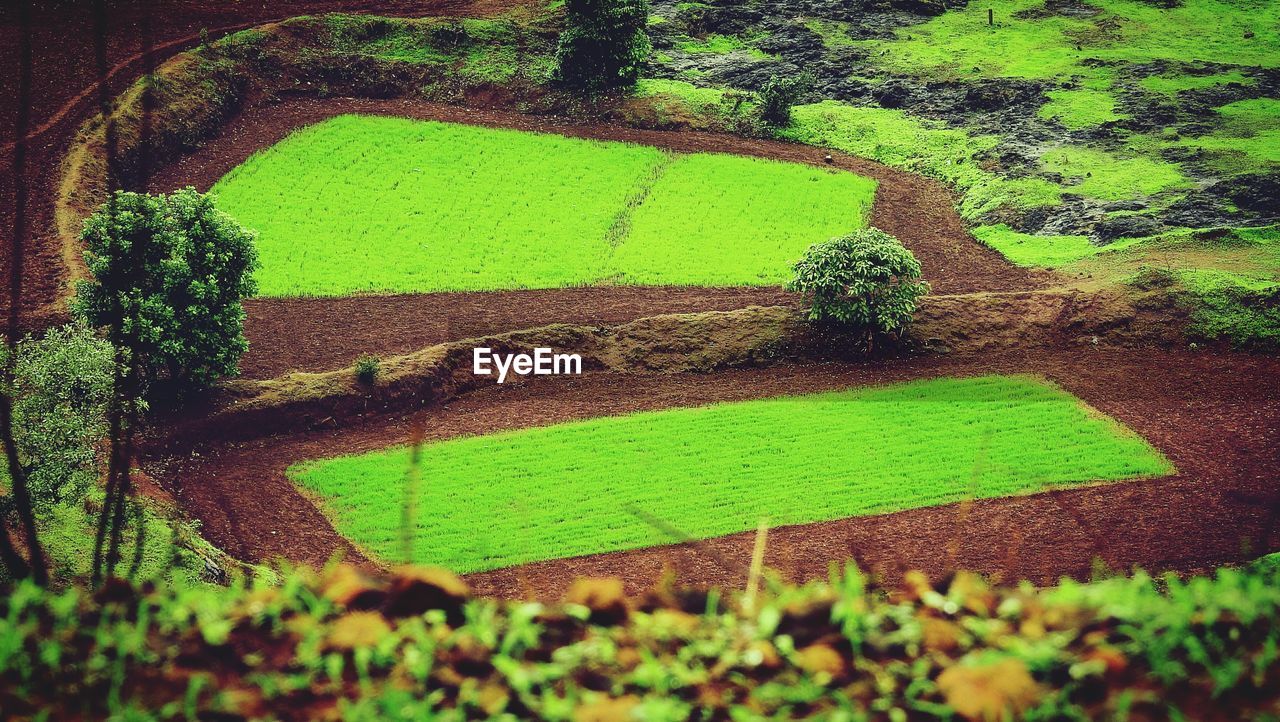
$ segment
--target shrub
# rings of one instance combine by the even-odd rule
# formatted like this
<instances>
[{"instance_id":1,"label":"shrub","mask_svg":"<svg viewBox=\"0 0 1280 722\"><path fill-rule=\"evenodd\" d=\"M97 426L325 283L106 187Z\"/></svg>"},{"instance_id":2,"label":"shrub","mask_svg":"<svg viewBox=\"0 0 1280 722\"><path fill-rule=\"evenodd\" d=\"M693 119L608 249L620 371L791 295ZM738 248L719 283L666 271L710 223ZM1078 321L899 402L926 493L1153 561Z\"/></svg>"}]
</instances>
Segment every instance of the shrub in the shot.
<instances>
[{"instance_id":1,"label":"shrub","mask_svg":"<svg viewBox=\"0 0 1280 722\"><path fill-rule=\"evenodd\" d=\"M760 92L760 118L767 124L780 127L789 125L791 118L791 109L812 86L814 82L813 76L807 72L792 76L775 76L765 83Z\"/></svg>"},{"instance_id":2,"label":"shrub","mask_svg":"<svg viewBox=\"0 0 1280 722\"><path fill-rule=\"evenodd\" d=\"M909 324L915 311L917 299L928 292L930 285L920 280L921 268L913 254L891 235L878 229L869 228L810 247L794 266L795 277L785 287L805 295L810 319L850 327L863 332L869 350L876 337L882 334L897 334Z\"/></svg>"},{"instance_id":3,"label":"shrub","mask_svg":"<svg viewBox=\"0 0 1280 722\"><path fill-rule=\"evenodd\" d=\"M115 373L114 349L81 324L52 328L41 338L28 337L17 344L11 387L2 390L12 398L14 439L35 509L41 512L60 502L79 500L88 491L97 478L101 466L97 446L107 431L107 410L113 393ZM7 514L11 509L11 499L0 496L0 509Z\"/></svg>"},{"instance_id":4,"label":"shrub","mask_svg":"<svg viewBox=\"0 0 1280 722\"><path fill-rule=\"evenodd\" d=\"M591 93L634 85L651 48L645 29L649 12L648 0L566 0L566 27L560 37L556 56L557 68L555 79L569 86Z\"/></svg>"},{"instance_id":5,"label":"shrub","mask_svg":"<svg viewBox=\"0 0 1280 722\"><path fill-rule=\"evenodd\" d=\"M355 374L358 381L363 384L368 385L372 385L378 378L380 371L380 359L376 356L369 354L363 354L356 360L355 367Z\"/></svg>"},{"instance_id":6,"label":"shrub","mask_svg":"<svg viewBox=\"0 0 1280 722\"><path fill-rule=\"evenodd\" d=\"M146 382L165 376L179 388L204 387L220 376L234 374L247 343L243 335L244 312L240 301L257 288L251 274L258 264L252 234L214 206L211 197L189 188L164 196L119 191L87 220L81 237L87 246L85 257L94 280L79 282L72 312L94 327L106 327L110 342L127 352Z\"/></svg>"}]
</instances>

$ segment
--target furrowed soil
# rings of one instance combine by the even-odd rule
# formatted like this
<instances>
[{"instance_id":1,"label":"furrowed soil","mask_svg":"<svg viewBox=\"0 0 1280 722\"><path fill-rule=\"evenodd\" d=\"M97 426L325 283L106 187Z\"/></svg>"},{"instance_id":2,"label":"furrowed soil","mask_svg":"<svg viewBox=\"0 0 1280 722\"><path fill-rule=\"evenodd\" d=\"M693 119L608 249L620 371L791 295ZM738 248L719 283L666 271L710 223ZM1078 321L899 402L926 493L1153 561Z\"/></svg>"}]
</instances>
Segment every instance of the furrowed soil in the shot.
<instances>
[{"instance_id":1,"label":"furrowed soil","mask_svg":"<svg viewBox=\"0 0 1280 722\"><path fill-rule=\"evenodd\" d=\"M255 152L279 142L292 131L344 113L378 114L560 134L566 136L647 144L676 151L728 153L835 167L879 181L870 223L897 236L916 254L935 293L1025 290L1043 287L1056 280L1051 273L1010 266L998 253L975 242L955 212L953 195L938 182L834 151L830 165L825 162L826 151L810 146L706 132L645 130L604 123L581 123L504 111L401 100L342 99L296 100L248 109L202 149L154 174L152 186L160 191L190 185L204 191ZM247 303L250 350L242 362L242 373L249 378L266 378L291 370L319 371L347 364L362 353L390 356L439 342L553 323L610 323L660 314L796 303L778 287L739 288L595 287L528 291L355 296L344 298L258 298ZM359 322L335 324L335 318Z\"/></svg>"},{"instance_id":2,"label":"furrowed soil","mask_svg":"<svg viewBox=\"0 0 1280 722\"><path fill-rule=\"evenodd\" d=\"M934 357L856 364L821 364L671 375L600 374L516 384L479 391L411 416L386 418L358 427L236 444L164 461L163 481L201 522L208 537L234 555L253 560L287 559L321 565L337 552L366 565L374 564L334 531L325 516L284 476L288 464L304 459L355 453L407 442L416 432L428 441L614 414L949 375L1031 372L1043 375L1142 434L1177 466L1173 476L774 529L770 532L766 563L794 581L825 576L828 566L851 558L893 580L905 569L920 569L936 577L958 567L1046 584L1064 575L1088 577L1096 559L1119 571L1137 565L1153 570L1198 571L1280 548L1276 526L1280 508L1280 385L1280 359L1206 352L1092 349L1032 352L986 357ZM755 534L741 533L708 541L543 562L473 575L468 579L482 595L556 597L578 575L620 576L632 592L648 588L668 567L687 583L741 586Z\"/></svg>"}]
</instances>

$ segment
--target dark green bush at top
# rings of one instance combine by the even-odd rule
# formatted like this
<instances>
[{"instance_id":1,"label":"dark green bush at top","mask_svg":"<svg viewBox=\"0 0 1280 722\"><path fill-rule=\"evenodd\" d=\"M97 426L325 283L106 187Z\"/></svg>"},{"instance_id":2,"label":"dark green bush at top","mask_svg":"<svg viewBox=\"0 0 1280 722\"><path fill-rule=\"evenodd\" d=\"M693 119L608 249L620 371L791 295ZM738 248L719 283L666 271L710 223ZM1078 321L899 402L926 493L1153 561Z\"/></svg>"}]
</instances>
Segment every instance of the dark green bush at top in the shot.
<instances>
[{"instance_id":1,"label":"dark green bush at top","mask_svg":"<svg viewBox=\"0 0 1280 722\"><path fill-rule=\"evenodd\" d=\"M869 349L877 335L900 333L911 321L918 299L929 291L929 284L920 280L921 268L913 254L891 235L875 228L869 228L810 247L794 267L795 275L786 288L805 295L810 320L832 323L859 331L863 334Z\"/></svg>"},{"instance_id":2,"label":"dark green bush at top","mask_svg":"<svg viewBox=\"0 0 1280 722\"><path fill-rule=\"evenodd\" d=\"M244 311L240 300L256 291L252 273L257 264L253 235L215 207L210 197L189 188L164 196L119 191L86 221L81 237L87 247L85 258L94 280L79 282L72 312L93 327L106 327L108 339L136 363L145 382L166 378L180 388L205 387L219 377L237 373L237 362L248 346L243 334Z\"/></svg>"},{"instance_id":3,"label":"dark green bush at top","mask_svg":"<svg viewBox=\"0 0 1280 722\"><path fill-rule=\"evenodd\" d=\"M771 126L786 127L791 121L791 109L812 86L814 82L813 76L807 72L792 76L775 76L765 83L760 92L760 109L761 119Z\"/></svg>"},{"instance_id":4,"label":"dark green bush at top","mask_svg":"<svg viewBox=\"0 0 1280 722\"><path fill-rule=\"evenodd\" d=\"M35 510L40 513L57 503L81 499L97 479L99 471L98 444L107 432L107 408L113 393L115 374L114 349L81 324L49 329L42 338L28 337L17 344L13 378L9 387L0 390L12 398L14 439ZM4 470L0 466L0 514L11 511L11 499L3 494L8 485ZM0 346L0 362L7 352Z\"/></svg>"},{"instance_id":5,"label":"dark green bush at top","mask_svg":"<svg viewBox=\"0 0 1280 722\"><path fill-rule=\"evenodd\" d=\"M590 93L630 86L635 83L651 48L645 29L649 11L648 0L566 0L566 26L560 37L557 50L555 79L571 87Z\"/></svg>"}]
</instances>

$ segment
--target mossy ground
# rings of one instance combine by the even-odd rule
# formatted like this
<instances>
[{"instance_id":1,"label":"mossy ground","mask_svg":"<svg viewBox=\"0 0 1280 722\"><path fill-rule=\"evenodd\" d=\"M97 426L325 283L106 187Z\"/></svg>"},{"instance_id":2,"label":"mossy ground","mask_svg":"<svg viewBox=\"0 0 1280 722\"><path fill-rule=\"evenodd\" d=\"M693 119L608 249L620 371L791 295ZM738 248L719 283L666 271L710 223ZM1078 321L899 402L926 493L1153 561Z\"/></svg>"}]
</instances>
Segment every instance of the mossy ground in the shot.
<instances>
[{"instance_id":1,"label":"mossy ground","mask_svg":"<svg viewBox=\"0 0 1280 722\"><path fill-rule=\"evenodd\" d=\"M815 71L818 83L777 135L802 142L832 147L944 180L961 191L960 210L980 238L1019 264L1058 267L1090 257L1109 258L1103 248L1168 257L1159 239L1197 229L1275 224L1262 199L1280 175L1280 4L1259 1L1193 0L1165 4L1131 0L1093 0L1073 4L1018 0L996 6L989 25L986 4L973 3L929 17L860 10L853 20L810 8L796 18L757 20L715 2L693 15L658 1L655 11L666 20L658 42L687 32L723 41L724 27L735 27L778 59L726 69L681 52L678 43L654 65L658 76L675 70L710 107L706 92L719 88L758 88L758 78ZM1191 274L1230 271L1234 258L1209 251L1177 257L1177 270Z\"/></svg>"}]
</instances>

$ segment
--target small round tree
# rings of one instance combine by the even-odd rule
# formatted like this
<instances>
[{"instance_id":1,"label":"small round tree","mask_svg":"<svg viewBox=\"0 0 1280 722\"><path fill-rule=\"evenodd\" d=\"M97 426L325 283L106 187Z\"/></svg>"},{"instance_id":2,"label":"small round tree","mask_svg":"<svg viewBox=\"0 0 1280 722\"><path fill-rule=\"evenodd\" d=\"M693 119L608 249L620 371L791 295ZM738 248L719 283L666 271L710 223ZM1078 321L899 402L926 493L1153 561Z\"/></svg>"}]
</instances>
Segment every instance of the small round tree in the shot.
<instances>
[{"instance_id":1,"label":"small round tree","mask_svg":"<svg viewBox=\"0 0 1280 722\"><path fill-rule=\"evenodd\" d=\"M914 255L890 234L875 228L869 228L811 246L794 266L795 275L785 288L805 295L810 320L829 323L862 332L868 351L877 337L886 334L898 334L910 323L919 298L928 292L929 284L920 280L921 268Z\"/></svg>"},{"instance_id":2,"label":"small round tree","mask_svg":"<svg viewBox=\"0 0 1280 722\"><path fill-rule=\"evenodd\" d=\"M555 79L587 94L634 85L651 50L651 45L646 32L649 9L648 0L566 0L565 28L560 37L557 49Z\"/></svg>"},{"instance_id":3,"label":"small round tree","mask_svg":"<svg viewBox=\"0 0 1280 722\"><path fill-rule=\"evenodd\" d=\"M87 247L85 258L94 280L78 282L72 311L93 327L106 327L109 341L126 351L145 381L167 378L179 388L205 387L221 376L236 374L239 359L248 346L243 334L244 311L240 300L257 290L251 272L258 266L253 234L214 207L211 197L189 188L164 196L119 191L87 220L81 237Z\"/></svg>"}]
</instances>

